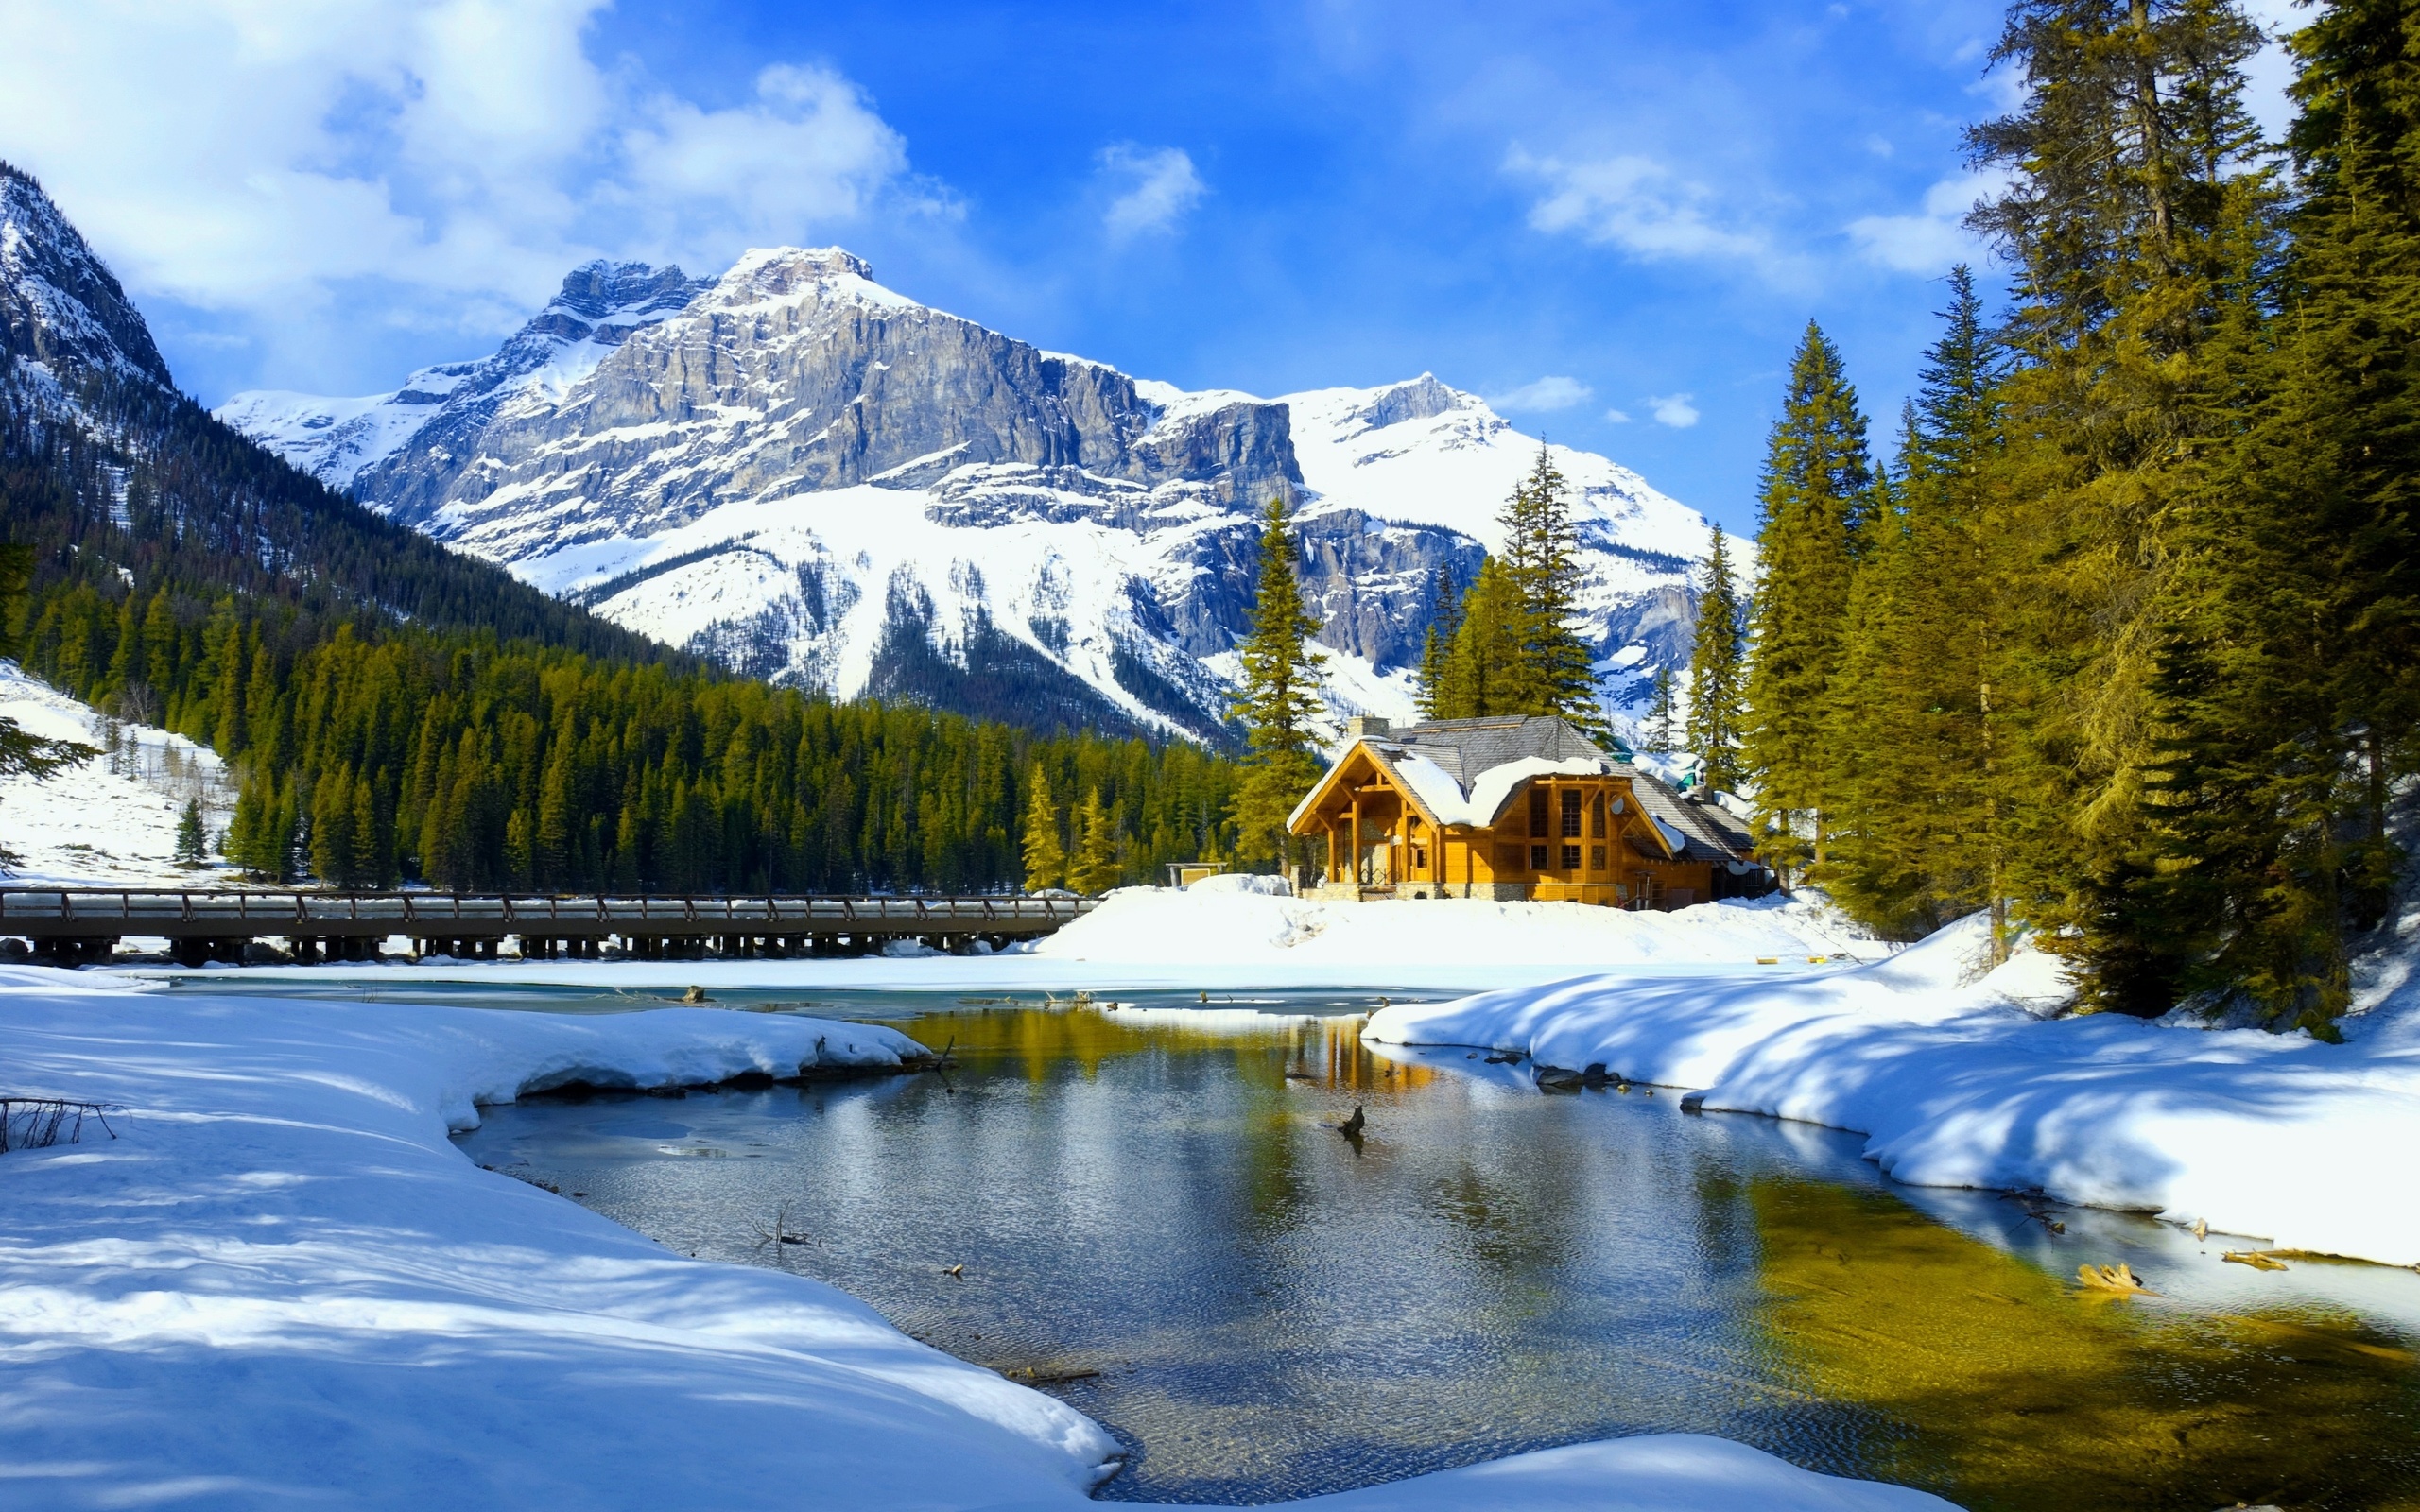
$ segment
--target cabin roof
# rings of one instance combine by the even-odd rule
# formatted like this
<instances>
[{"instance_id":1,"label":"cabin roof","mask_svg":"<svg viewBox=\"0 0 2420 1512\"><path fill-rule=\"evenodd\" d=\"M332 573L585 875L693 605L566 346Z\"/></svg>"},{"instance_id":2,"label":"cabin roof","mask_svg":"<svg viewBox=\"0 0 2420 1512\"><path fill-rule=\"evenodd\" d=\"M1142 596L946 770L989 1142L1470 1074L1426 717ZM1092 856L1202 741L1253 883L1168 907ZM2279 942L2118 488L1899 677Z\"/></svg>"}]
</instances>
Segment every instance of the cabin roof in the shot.
<instances>
[{"instance_id":1,"label":"cabin roof","mask_svg":"<svg viewBox=\"0 0 2420 1512\"><path fill-rule=\"evenodd\" d=\"M1558 716L1501 716L1421 722L1357 739L1300 803L1288 823L1299 823L1337 778L1354 749L1362 749L1427 820L1450 826L1492 824L1515 791L1535 776L1596 773L1628 779L1642 810L1679 841L1674 859L1720 862L1744 860L1754 852L1754 835L1733 816L1712 804L1692 802L1661 779L1605 750L1572 725Z\"/></svg>"}]
</instances>

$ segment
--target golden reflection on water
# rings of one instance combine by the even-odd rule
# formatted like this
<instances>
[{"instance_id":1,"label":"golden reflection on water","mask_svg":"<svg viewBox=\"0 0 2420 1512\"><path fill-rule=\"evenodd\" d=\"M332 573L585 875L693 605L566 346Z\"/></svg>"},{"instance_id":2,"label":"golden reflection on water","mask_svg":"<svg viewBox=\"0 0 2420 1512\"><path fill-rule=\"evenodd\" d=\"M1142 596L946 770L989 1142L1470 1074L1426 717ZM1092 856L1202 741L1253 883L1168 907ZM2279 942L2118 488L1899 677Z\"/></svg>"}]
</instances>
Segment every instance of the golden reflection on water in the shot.
<instances>
[{"instance_id":1,"label":"golden reflection on water","mask_svg":"<svg viewBox=\"0 0 2420 1512\"><path fill-rule=\"evenodd\" d=\"M2412 1354L2344 1317L2196 1314L2154 1300L2099 1297L1953 1229L1923 1220L1885 1194L1766 1178L1750 1184L1774 1347L1811 1394L1869 1408L1896 1429L1868 1442L1869 1473L1882 1479L1934 1486L1970 1508L2217 1508L2238 1504L2377 1509L2419 1507L2420 1461L2411 1439L2420 1389Z\"/></svg>"}]
</instances>

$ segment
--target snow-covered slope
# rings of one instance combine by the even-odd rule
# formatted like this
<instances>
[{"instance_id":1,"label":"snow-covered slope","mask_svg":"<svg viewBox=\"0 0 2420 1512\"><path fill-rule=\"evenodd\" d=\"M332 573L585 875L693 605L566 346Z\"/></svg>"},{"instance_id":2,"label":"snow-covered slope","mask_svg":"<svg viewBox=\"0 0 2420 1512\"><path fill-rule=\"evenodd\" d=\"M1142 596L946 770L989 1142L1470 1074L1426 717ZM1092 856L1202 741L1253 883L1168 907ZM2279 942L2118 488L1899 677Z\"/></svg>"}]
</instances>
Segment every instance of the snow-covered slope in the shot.
<instances>
[{"instance_id":1,"label":"snow-covered slope","mask_svg":"<svg viewBox=\"0 0 2420 1512\"><path fill-rule=\"evenodd\" d=\"M1495 536L1495 516L1539 446L1472 397L1434 379L1265 399L1231 391L1190 393L1026 344L884 288L862 261L837 249L752 250L718 279L692 284L675 269L591 266L496 358L424 370L395 394L345 402L257 392L231 400L221 416L364 501L636 628L752 673L853 694L903 696L1039 724L1087 720L1213 735L1252 599L1256 507L1280 492L1303 506L1303 576L1326 626L1332 713L1407 714L1432 576L1442 563L1466 577ZM1706 522L1609 459L1557 447L1554 459L1573 486L1592 582L1587 603L1611 692L1631 696L1638 669L1684 658L1693 615L1686 565L1705 550Z\"/></svg>"},{"instance_id":2,"label":"snow-covered slope","mask_svg":"<svg viewBox=\"0 0 2420 1512\"><path fill-rule=\"evenodd\" d=\"M0 845L23 858L7 879L13 884L179 887L219 885L233 873L217 864L189 870L175 861L177 825L188 799L200 800L206 831L216 840L232 817L236 785L215 752L157 728L113 720L21 672L14 662L0 659L0 719L10 719L31 735L90 745L101 754L43 780L22 775L0 777Z\"/></svg>"},{"instance_id":3,"label":"snow-covered slope","mask_svg":"<svg viewBox=\"0 0 2420 1512\"><path fill-rule=\"evenodd\" d=\"M31 178L0 161L0 351L51 369L82 367L170 387L171 377L144 323L105 265Z\"/></svg>"}]
</instances>

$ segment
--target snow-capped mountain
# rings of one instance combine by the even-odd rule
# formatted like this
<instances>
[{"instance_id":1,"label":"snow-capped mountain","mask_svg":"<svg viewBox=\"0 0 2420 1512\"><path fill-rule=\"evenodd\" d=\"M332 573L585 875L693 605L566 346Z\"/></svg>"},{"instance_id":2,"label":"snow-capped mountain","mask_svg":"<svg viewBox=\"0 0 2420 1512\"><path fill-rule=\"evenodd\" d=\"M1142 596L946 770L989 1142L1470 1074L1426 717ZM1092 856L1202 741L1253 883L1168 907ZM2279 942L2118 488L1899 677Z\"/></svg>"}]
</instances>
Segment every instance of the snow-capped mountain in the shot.
<instances>
[{"instance_id":1,"label":"snow-capped mountain","mask_svg":"<svg viewBox=\"0 0 2420 1512\"><path fill-rule=\"evenodd\" d=\"M394 393L353 401L245 393L218 411L228 421L369 504L624 625L759 676L921 700L1033 724L1083 721L1214 736L1252 600L1256 507L1276 493L1301 506L1304 581L1325 623L1332 712L1407 715L1431 579L1441 562L1466 578L1495 541L1495 514L1538 448L1478 400L1426 376L1374 389L1329 389L1269 399L1230 391L1190 393L1022 342L880 286L864 262L838 249L752 250L717 280L690 282L678 269L595 264L573 272L560 297L493 358L424 369ZM1694 617L1686 566L1707 549L1706 522L1609 459L1558 446L1553 456L1575 491L1608 691L1628 694L1635 670L1685 657Z\"/></svg>"},{"instance_id":2,"label":"snow-capped mountain","mask_svg":"<svg viewBox=\"0 0 2420 1512\"><path fill-rule=\"evenodd\" d=\"M108 268L33 180L0 161L0 350L48 369L87 369L172 387L171 376L145 324Z\"/></svg>"}]
</instances>

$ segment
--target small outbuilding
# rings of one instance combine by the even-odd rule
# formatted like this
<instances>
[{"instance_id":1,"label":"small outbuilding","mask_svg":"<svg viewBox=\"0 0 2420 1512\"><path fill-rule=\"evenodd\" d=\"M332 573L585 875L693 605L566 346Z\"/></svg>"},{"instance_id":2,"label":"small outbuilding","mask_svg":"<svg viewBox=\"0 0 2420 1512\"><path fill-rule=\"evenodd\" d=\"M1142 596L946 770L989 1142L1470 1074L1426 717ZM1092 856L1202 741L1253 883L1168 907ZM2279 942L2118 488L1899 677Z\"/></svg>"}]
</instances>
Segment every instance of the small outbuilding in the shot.
<instances>
[{"instance_id":1,"label":"small outbuilding","mask_svg":"<svg viewBox=\"0 0 2420 1512\"><path fill-rule=\"evenodd\" d=\"M1560 717L1508 716L1390 726L1385 720L1359 719L1348 726L1348 746L1290 816L1290 833L1324 842L1326 855L1313 895L1348 899L1447 897L1573 902L1637 909L1671 909L1726 897L1760 895L1772 885L1746 825L1704 794L1685 795L1616 752L1608 752Z\"/></svg>"}]
</instances>

